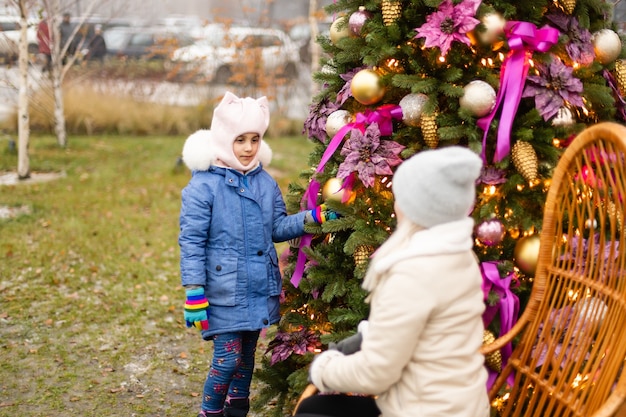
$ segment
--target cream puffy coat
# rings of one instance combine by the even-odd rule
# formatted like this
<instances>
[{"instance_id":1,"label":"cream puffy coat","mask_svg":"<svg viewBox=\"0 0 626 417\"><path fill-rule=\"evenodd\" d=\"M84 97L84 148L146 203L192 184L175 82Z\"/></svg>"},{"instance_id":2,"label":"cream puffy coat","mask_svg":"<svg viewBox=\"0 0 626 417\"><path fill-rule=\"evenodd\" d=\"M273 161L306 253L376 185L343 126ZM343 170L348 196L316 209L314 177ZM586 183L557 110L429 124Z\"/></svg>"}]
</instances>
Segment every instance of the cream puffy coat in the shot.
<instances>
[{"instance_id":1,"label":"cream puffy coat","mask_svg":"<svg viewBox=\"0 0 626 417\"><path fill-rule=\"evenodd\" d=\"M383 417L489 417L489 405L486 388L487 373L484 367L484 357L479 353L483 332L482 314L484 310L481 274L471 247L472 219L463 220L423 230L409 222L400 224L397 231L376 253L363 285L370 293L369 300L371 304L368 330L364 335L361 350L351 355L344 355L337 351L327 351L317 356L311 367L311 380L322 391L348 392L374 395Z\"/></svg>"}]
</instances>

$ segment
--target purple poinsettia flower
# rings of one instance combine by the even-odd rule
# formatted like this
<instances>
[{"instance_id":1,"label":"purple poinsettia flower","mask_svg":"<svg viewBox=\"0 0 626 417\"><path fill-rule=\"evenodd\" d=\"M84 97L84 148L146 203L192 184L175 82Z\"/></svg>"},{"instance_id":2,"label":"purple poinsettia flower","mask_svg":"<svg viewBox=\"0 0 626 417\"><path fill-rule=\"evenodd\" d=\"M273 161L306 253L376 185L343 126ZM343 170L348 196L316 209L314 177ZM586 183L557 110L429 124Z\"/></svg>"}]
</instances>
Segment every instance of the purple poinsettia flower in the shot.
<instances>
[{"instance_id":1,"label":"purple poinsettia flower","mask_svg":"<svg viewBox=\"0 0 626 417\"><path fill-rule=\"evenodd\" d=\"M502 184L507 182L506 171L492 166L487 166L482 169L480 176L476 181L477 185L481 183L488 185L495 185Z\"/></svg>"},{"instance_id":2,"label":"purple poinsettia flower","mask_svg":"<svg viewBox=\"0 0 626 417\"><path fill-rule=\"evenodd\" d=\"M584 28L580 27L578 19L574 16L568 15L560 11L546 15L546 18L551 22L567 37L566 50L570 58L574 61L584 65L588 65L592 63L595 57L595 53L592 40L592 35L590 31Z\"/></svg>"},{"instance_id":3,"label":"purple poinsettia flower","mask_svg":"<svg viewBox=\"0 0 626 417\"><path fill-rule=\"evenodd\" d=\"M481 2L480 0L465 0L455 6L451 0L444 0L440 5L438 11L430 15L426 19L426 23L419 28L415 29L417 33L416 38L426 38L425 47L439 47L441 51L441 55L445 57L450 48L453 41L458 41L470 46L470 41L466 34L472 30L481 22L474 17Z\"/></svg>"},{"instance_id":4,"label":"purple poinsettia flower","mask_svg":"<svg viewBox=\"0 0 626 417\"><path fill-rule=\"evenodd\" d=\"M364 133L357 129L353 129L349 138L344 145L340 153L347 158L338 167L337 177L341 179L347 178L351 173L356 171L361 181L365 187L370 187L374 185L375 175L393 175L392 167L400 164L403 160L397 155L406 147L394 141L380 139L381 134L377 123L372 123L366 129Z\"/></svg>"},{"instance_id":5,"label":"purple poinsettia flower","mask_svg":"<svg viewBox=\"0 0 626 417\"><path fill-rule=\"evenodd\" d=\"M317 334L313 330L302 327L299 330L292 332L279 331L275 337L268 345L266 353L272 352L271 360L270 364L273 365L278 362L288 359L292 354L303 355L321 347L321 343Z\"/></svg>"},{"instance_id":6,"label":"purple poinsettia flower","mask_svg":"<svg viewBox=\"0 0 626 417\"><path fill-rule=\"evenodd\" d=\"M309 109L309 113L307 119L305 120L302 132L304 134L308 134L309 139L316 139L325 144L327 138L326 129L326 124L328 116L339 108L339 105L330 102L326 99L324 99L319 102L312 104Z\"/></svg>"},{"instance_id":7,"label":"purple poinsettia flower","mask_svg":"<svg viewBox=\"0 0 626 417\"><path fill-rule=\"evenodd\" d=\"M583 87L581 80L573 76L573 68L566 66L558 57L553 57L551 63L547 65L536 63L534 67L538 70L538 75L528 76L522 97L534 97L537 109L543 118L547 121L558 113L559 109L567 103L580 107L584 105L581 95Z\"/></svg>"}]
</instances>

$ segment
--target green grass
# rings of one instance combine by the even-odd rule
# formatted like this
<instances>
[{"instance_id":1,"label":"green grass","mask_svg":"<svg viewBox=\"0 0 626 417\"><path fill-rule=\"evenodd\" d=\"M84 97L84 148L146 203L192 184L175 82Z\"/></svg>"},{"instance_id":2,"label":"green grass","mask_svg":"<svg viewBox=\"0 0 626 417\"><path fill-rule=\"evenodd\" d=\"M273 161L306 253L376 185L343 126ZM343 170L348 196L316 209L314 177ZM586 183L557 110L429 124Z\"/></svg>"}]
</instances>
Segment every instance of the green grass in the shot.
<instances>
[{"instance_id":1,"label":"green grass","mask_svg":"<svg viewBox=\"0 0 626 417\"><path fill-rule=\"evenodd\" d=\"M32 172L65 172L66 176L50 182L0 186L0 206L27 206L31 213L8 219L0 219L0 410L0 416L192 416L197 411L204 378L210 362L211 344L202 341L194 330L185 328L182 318L183 295L178 270L179 252L177 242L180 192L189 179L189 172L176 164L185 137L70 137L67 149L58 148L53 137L31 137L30 155ZM302 137L267 138L275 154L270 170L284 190L306 166L312 144ZM0 171L15 171L17 158L0 139Z\"/></svg>"}]
</instances>

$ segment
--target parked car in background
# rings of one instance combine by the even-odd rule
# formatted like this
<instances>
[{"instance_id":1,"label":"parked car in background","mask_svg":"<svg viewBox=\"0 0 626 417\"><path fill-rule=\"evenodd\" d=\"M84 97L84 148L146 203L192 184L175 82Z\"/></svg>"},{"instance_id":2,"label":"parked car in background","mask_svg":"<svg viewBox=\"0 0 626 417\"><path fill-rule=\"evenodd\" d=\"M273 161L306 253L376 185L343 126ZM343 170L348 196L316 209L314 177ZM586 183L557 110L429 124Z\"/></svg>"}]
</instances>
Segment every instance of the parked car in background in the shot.
<instances>
[{"instance_id":1,"label":"parked car in background","mask_svg":"<svg viewBox=\"0 0 626 417\"><path fill-rule=\"evenodd\" d=\"M0 60L5 63L13 62L17 60L19 53L20 27L19 17L15 16L0 16ZM37 22L31 18L28 22L27 34L28 48L28 53L34 57L38 53L37 34Z\"/></svg>"},{"instance_id":2,"label":"parked car in background","mask_svg":"<svg viewBox=\"0 0 626 417\"><path fill-rule=\"evenodd\" d=\"M166 31L179 32L183 31L187 33L196 40L201 38L203 34L203 29L206 23L200 17L193 15L170 15L160 19L156 22L156 26L164 28Z\"/></svg>"},{"instance_id":3,"label":"parked car in background","mask_svg":"<svg viewBox=\"0 0 626 417\"><path fill-rule=\"evenodd\" d=\"M171 32L165 31L161 28L143 27L144 28L115 27L110 29L105 30L103 35L107 46L107 55L115 57L128 59L161 60L169 58L174 51L180 48L193 44L193 38L182 32Z\"/></svg>"},{"instance_id":4,"label":"parked car in background","mask_svg":"<svg viewBox=\"0 0 626 417\"><path fill-rule=\"evenodd\" d=\"M298 65L299 59L298 48L284 31L276 29L243 27L231 27L229 28L218 28L206 33L203 39L191 45L175 50L172 55L169 64L172 70L180 71L181 75L219 84L231 82L257 83L261 77L273 77L296 78L298 74Z\"/></svg>"}]
</instances>

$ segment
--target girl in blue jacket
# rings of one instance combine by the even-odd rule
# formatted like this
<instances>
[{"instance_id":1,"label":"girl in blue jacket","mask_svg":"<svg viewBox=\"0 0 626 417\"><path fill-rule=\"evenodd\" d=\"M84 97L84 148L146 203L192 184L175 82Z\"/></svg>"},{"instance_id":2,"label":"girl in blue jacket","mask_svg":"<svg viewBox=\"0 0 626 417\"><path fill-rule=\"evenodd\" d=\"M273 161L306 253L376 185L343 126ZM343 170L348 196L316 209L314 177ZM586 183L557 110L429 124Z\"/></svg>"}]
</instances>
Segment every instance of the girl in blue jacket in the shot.
<instances>
[{"instance_id":1,"label":"girl in blue jacket","mask_svg":"<svg viewBox=\"0 0 626 417\"><path fill-rule=\"evenodd\" d=\"M186 291L185 320L188 327L197 326L204 340L213 340L214 350L212 363L206 379L199 417L245 417L249 409L250 386L254 367L255 352L260 330L279 321L279 300L282 284L274 242L281 242L303 235L305 221L321 221L314 211L303 211L289 216L278 184L263 168L263 161L271 159L271 152L262 139L269 124L268 99L239 98L228 91L214 111L210 130L201 130L188 137L183 149L183 160L192 172L192 177L182 192L180 219L181 279Z\"/></svg>"}]
</instances>

